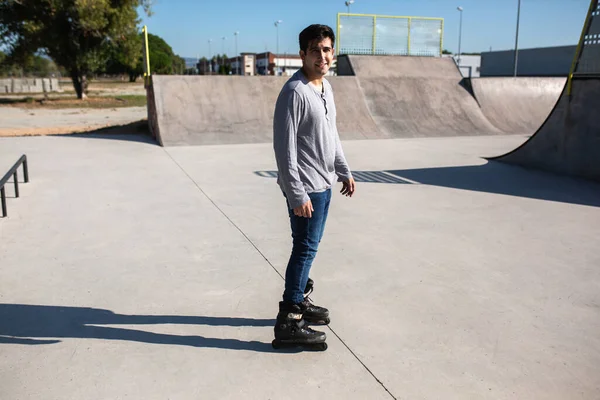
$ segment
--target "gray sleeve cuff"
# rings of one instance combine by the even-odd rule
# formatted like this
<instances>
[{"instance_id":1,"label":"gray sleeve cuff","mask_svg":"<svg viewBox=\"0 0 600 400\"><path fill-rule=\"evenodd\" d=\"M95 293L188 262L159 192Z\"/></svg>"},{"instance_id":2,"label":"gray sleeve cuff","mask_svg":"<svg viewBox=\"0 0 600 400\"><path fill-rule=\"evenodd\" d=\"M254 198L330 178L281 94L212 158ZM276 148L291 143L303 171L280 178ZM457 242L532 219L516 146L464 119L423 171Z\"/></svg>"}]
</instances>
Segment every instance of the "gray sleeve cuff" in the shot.
<instances>
[{"instance_id":1,"label":"gray sleeve cuff","mask_svg":"<svg viewBox=\"0 0 600 400\"><path fill-rule=\"evenodd\" d=\"M302 197L296 197L298 196L290 197L288 194L288 202L291 209L293 209L301 206L311 199L310 198L305 192Z\"/></svg>"},{"instance_id":2,"label":"gray sleeve cuff","mask_svg":"<svg viewBox=\"0 0 600 400\"><path fill-rule=\"evenodd\" d=\"M343 182L348 180L353 177L352 173L349 171L345 173L337 173L338 178L338 182Z\"/></svg>"}]
</instances>

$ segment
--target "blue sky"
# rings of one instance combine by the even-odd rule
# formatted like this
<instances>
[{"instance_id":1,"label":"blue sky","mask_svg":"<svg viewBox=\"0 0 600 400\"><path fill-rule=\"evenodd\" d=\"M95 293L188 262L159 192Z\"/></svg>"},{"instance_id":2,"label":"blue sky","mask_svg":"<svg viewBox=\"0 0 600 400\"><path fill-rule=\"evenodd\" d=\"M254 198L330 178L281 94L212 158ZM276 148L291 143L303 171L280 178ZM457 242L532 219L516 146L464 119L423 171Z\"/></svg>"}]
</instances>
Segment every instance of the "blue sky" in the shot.
<instances>
[{"instance_id":1,"label":"blue sky","mask_svg":"<svg viewBox=\"0 0 600 400\"><path fill-rule=\"evenodd\" d=\"M279 53L298 51L298 34L305 27L313 23L329 24L335 30L338 12L346 12L345 0L245 0L208 1L204 0L154 0L153 17L142 16L142 22L148 26L149 32L160 36L168 42L177 54L183 57L209 56L208 40L213 39L211 49L213 54L224 52L232 56L235 52L234 32L239 30L238 43L238 52L249 52L276 51L276 29L273 21L282 20L279 29ZM517 7L518 0L356 0L351 7L351 13L437 17L445 19L444 47L454 52L458 50L459 16L456 6L463 6L462 52L514 49ZM590 0L522 0L519 48L526 48L577 44Z\"/></svg>"}]
</instances>

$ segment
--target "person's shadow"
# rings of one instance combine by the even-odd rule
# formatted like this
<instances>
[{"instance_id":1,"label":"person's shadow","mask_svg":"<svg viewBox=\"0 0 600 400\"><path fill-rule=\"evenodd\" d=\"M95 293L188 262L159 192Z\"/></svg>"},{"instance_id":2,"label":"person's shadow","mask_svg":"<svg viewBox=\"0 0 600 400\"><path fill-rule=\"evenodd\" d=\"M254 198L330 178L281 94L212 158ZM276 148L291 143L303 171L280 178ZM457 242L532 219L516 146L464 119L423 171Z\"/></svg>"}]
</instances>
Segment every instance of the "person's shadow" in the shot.
<instances>
[{"instance_id":1,"label":"person's shadow","mask_svg":"<svg viewBox=\"0 0 600 400\"><path fill-rule=\"evenodd\" d=\"M61 341L55 338L81 338L132 341L155 344L178 345L264 352L274 352L270 342L246 341L234 339L211 338L199 336L184 336L154 333L141 330L109 327L97 325L136 325L159 324L192 324L218 326L234 326L273 327L276 321L272 319L263 319L220 317L153 315L120 315L108 310L91 308L12 304L0 304L0 344L19 344L30 345L53 344Z\"/></svg>"}]
</instances>

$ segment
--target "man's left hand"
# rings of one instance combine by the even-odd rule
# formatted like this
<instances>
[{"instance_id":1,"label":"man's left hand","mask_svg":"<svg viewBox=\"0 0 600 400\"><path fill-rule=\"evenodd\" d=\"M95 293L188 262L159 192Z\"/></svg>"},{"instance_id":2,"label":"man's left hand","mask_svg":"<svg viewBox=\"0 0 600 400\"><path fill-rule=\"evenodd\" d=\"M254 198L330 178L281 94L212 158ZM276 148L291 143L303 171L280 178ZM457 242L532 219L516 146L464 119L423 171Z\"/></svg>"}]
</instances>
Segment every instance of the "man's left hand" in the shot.
<instances>
[{"instance_id":1,"label":"man's left hand","mask_svg":"<svg viewBox=\"0 0 600 400\"><path fill-rule=\"evenodd\" d=\"M353 178L349 178L348 180L344 181L343 182L343 186L341 191L340 192L341 194L351 198L355 191L355 182Z\"/></svg>"}]
</instances>

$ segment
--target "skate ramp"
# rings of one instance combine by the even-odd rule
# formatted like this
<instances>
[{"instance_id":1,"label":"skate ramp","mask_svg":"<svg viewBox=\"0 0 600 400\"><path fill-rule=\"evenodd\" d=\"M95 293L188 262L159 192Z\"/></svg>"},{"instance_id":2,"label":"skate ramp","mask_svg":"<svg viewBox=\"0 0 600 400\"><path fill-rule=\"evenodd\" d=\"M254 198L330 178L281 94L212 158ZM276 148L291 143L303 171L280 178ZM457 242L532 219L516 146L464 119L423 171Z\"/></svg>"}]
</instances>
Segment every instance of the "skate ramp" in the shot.
<instances>
[{"instance_id":1,"label":"skate ramp","mask_svg":"<svg viewBox=\"0 0 600 400\"><path fill-rule=\"evenodd\" d=\"M339 58L345 58L350 62L352 72L361 79L368 78L418 77L423 78L458 79L459 81L462 77L452 58L395 56L370 56L348 55Z\"/></svg>"},{"instance_id":2,"label":"skate ramp","mask_svg":"<svg viewBox=\"0 0 600 400\"><path fill-rule=\"evenodd\" d=\"M285 77L201 76L166 76L154 75L149 90L149 120L154 134L162 146L190 145L264 143L272 141L273 114L276 100L282 87L289 78ZM376 125L370 115L355 77L327 77L334 90L337 110L338 130L342 139L353 139L376 138L381 136Z\"/></svg>"},{"instance_id":3,"label":"skate ramp","mask_svg":"<svg viewBox=\"0 0 600 400\"><path fill-rule=\"evenodd\" d=\"M522 166L536 168L558 173L587 178L600 181L600 117L597 111L600 106L600 79L573 79L572 84L572 92L569 96L565 87L559 100L548 118L537 132L522 145L506 155L490 159Z\"/></svg>"},{"instance_id":4,"label":"skate ramp","mask_svg":"<svg viewBox=\"0 0 600 400\"><path fill-rule=\"evenodd\" d=\"M452 58L411 57L395 56L346 56L349 68L357 77L371 114L384 136L394 138L459 136L504 134L486 119L473 95L463 84L463 79Z\"/></svg>"},{"instance_id":5,"label":"skate ramp","mask_svg":"<svg viewBox=\"0 0 600 400\"><path fill-rule=\"evenodd\" d=\"M508 134L533 134L544 122L557 102L566 82L566 78L511 78L474 78L470 80L474 94L485 116L495 127Z\"/></svg>"}]
</instances>

